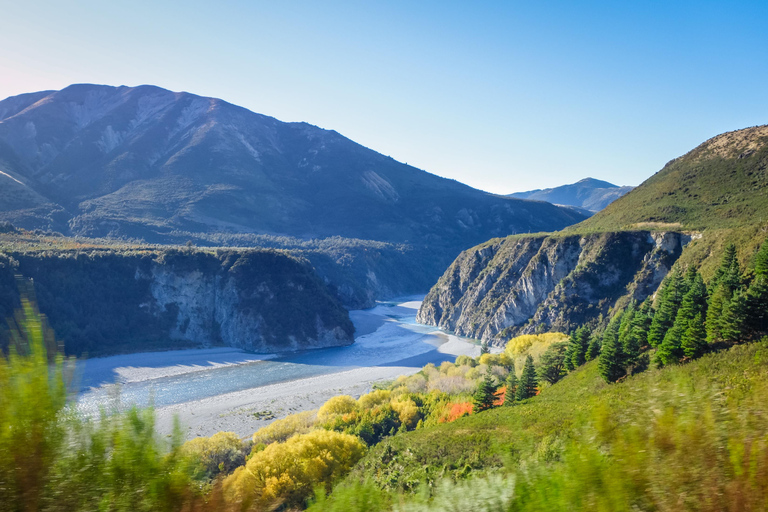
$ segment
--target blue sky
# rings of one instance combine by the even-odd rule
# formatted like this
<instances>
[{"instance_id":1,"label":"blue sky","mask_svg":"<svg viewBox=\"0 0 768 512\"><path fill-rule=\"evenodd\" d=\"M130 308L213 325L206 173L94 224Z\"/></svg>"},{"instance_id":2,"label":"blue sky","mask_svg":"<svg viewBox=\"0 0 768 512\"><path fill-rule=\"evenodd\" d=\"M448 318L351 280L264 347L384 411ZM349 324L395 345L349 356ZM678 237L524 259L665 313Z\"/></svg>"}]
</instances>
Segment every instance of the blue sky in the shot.
<instances>
[{"instance_id":1,"label":"blue sky","mask_svg":"<svg viewBox=\"0 0 768 512\"><path fill-rule=\"evenodd\" d=\"M149 84L219 98L285 121L303 121L336 131L370 148L433 173L499 194L555 186L590 176L620 184L639 184L669 161L718 133L768 122L768 1L674 2L433 2L243 1L239 2L59 1L0 1L0 97L86 82L119 85Z\"/></svg>"}]
</instances>

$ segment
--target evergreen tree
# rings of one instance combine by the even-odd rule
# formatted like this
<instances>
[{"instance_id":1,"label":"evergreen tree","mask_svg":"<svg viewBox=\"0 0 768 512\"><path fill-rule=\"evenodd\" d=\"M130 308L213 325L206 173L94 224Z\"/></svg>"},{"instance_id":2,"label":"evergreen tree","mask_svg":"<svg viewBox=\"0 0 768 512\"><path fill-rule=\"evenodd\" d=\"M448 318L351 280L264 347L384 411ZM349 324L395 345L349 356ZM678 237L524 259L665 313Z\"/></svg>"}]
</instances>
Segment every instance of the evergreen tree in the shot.
<instances>
[{"instance_id":1,"label":"evergreen tree","mask_svg":"<svg viewBox=\"0 0 768 512\"><path fill-rule=\"evenodd\" d=\"M487 369L484 377L473 396L473 412L480 412L494 407L496 399L495 393L498 388L493 375L492 376L490 365Z\"/></svg>"},{"instance_id":2,"label":"evergreen tree","mask_svg":"<svg viewBox=\"0 0 768 512\"><path fill-rule=\"evenodd\" d=\"M703 319L707 308L707 290L702 278L695 269L691 268L687 274L688 290L682 299L680 307L677 312L673 326L667 332L656 354L656 363L659 367L678 362L686 355L683 345L683 337L696 317ZM696 352L700 349L691 347L690 350ZM696 344L692 339L688 342ZM703 320L701 322L703 328Z\"/></svg>"},{"instance_id":3,"label":"evergreen tree","mask_svg":"<svg viewBox=\"0 0 768 512\"><path fill-rule=\"evenodd\" d=\"M632 336L639 349L647 345L648 343L648 333L652 320L650 301L650 299L646 299L635 314L632 323Z\"/></svg>"},{"instance_id":4,"label":"evergreen tree","mask_svg":"<svg viewBox=\"0 0 768 512\"><path fill-rule=\"evenodd\" d=\"M632 301L624 312L620 313L620 318L618 334L619 342L623 345L631 334L632 325L636 311L636 305L634 301Z\"/></svg>"},{"instance_id":5,"label":"evergreen tree","mask_svg":"<svg viewBox=\"0 0 768 512\"><path fill-rule=\"evenodd\" d=\"M768 331L768 276L758 274L750 286L747 292L747 316L749 329L758 333L764 333Z\"/></svg>"},{"instance_id":6,"label":"evergreen tree","mask_svg":"<svg viewBox=\"0 0 768 512\"><path fill-rule=\"evenodd\" d=\"M766 240L761 246L758 252L755 257L755 276L758 277L762 276L768 279L768 240Z\"/></svg>"},{"instance_id":7,"label":"evergreen tree","mask_svg":"<svg viewBox=\"0 0 768 512\"><path fill-rule=\"evenodd\" d=\"M685 290L684 280L679 268L675 268L671 275L666 281L660 293L658 307L652 321L648 334L648 341L651 346L656 347L661 343L667 331L673 326L675 317L680 306Z\"/></svg>"},{"instance_id":8,"label":"evergreen tree","mask_svg":"<svg viewBox=\"0 0 768 512\"><path fill-rule=\"evenodd\" d=\"M679 362L683 354L682 345L682 336L687 328L687 322L680 321L667 331L663 340L657 350L655 358L655 364L659 367Z\"/></svg>"},{"instance_id":9,"label":"evergreen tree","mask_svg":"<svg viewBox=\"0 0 768 512\"><path fill-rule=\"evenodd\" d=\"M755 277L747 292L747 310L748 326L750 330L760 333L768 332L768 240L761 245L761 247L755 257Z\"/></svg>"},{"instance_id":10,"label":"evergreen tree","mask_svg":"<svg viewBox=\"0 0 768 512\"><path fill-rule=\"evenodd\" d=\"M553 343L541 357L539 364L539 368L537 373L539 382L546 381L552 384L556 383L561 378L565 375L565 354L567 347L567 343Z\"/></svg>"},{"instance_id":11,"label":"evergreen tree","mask_svg":"<svg viewBox=\"0 0 768 512\"><path fill-rule=\"evenodd\" d=\"M726 286L717 286L711 296L709 302L707 313L706 325L707 339L708 343L714 343L723 340L722 327L722 319L724 307L730 302L731 297Z\"/></svg>"},{"instance_id":12,"label":"evergreen tree","mask_svg":"<svg viewBox=\"0 0 768 512\"><path fill-rule=\"evenodd\" d=\"M585 355L586 361L590 361L598 357L602 347L602 341L600 336L595 333L593 333L590 338L590 340L587 351Z\"/></svg>"},{"instance_id":13,"label":"evergreen tree","mask_svg":"<svg viewBox=\"0 0 768 512\"><path fill-rule=\"evenodd\" d=\"M723 307L722 314L719 322L721 334L724 341L735 343L741 341L745 333L746 311L747 307L745 295L740 291L736 291L733 295L732 299Z\"/></svg>"},{"instance_id":14,"label":"evergreen tree","mask_svg":"<svg viewBox=\"0 0 768 512\"><path fill-rule=\"evenodd\" d=\"M602 340L602 347L598 359L598 368L601 375L607 382L615 382L626 374L625 359L625 355L618 339L618 326L612 322L607 328Z\"/></svg>"},{"instance_id":15,"label":"evergreen tree","mask_svg":"<svg viewBox=\"0 0 768 512\"><path fill-rule=\"evenodd\" d=\"M722 281L732 292L736 289L734 279L734 274L738 275L740 280L740 274L738 262L736 254L736 247L732 242L726 246L724 251L720 266L716 271L710 283L710 287L713 289L720 285Z\"/></svg>"},{"instance_id":16,"label":"evergreen tree","mask_svg":"<svg viewBox=\"0 0 768 512\"><path fill-rule=\"evenodd\" d=\"M524 400L532 397L536 395L538 382L532 356L528 355L526 359L522 374L516 390L515 399L518 401Z\"/></svg>"},{"instance_id":17,"label":"evergreen tree","mask_svg":"<svg viewBox=\"0 0 768 512\"><path fill-rule=\"evenodd\" d=\"M590 331L585 325L576 330L570 337L565 355L565 367L570 371L577 368L586 362L586 354L589 344Z\"/></svg>"},{"instance_id":18,"label":"evergreen tree","mask_svg":"<svg viewBox=\"0 0 768 512\"><path fill-rule=\"evenodd\" d=\"M679 317L686 322L692 320L695 316L701 314L704 318L707 308L707 289L701 276L693 267L688 273L689 277L689 282L688 289L681 302L680 310L678 312Z\"/></svg>"},{"instance_id":19,"label":"evergreen tree","mask_svg":"<svg viewBox=\"0 0 768 512\"><path fill-rule=\"evenodd\" d=\"M682 335L681 346L685 357L692 359L696 358L702 355L705 350L707 345L706 340L706 330L704 324L703 318L700 312L689 322L688 327Z\"/></svg>"},{"instance_id":20,"label":"evergreen tree","mask_svg":"<svg viewBox=\"0 0 768 512\"><path fill-rule=\"evenodd\" d=\"M504 405L513 405L515 398L515 393L518 383L514 363L512 363L509 373L505 381L506 389L504 403Z\"/></svg>"}]
</instances>

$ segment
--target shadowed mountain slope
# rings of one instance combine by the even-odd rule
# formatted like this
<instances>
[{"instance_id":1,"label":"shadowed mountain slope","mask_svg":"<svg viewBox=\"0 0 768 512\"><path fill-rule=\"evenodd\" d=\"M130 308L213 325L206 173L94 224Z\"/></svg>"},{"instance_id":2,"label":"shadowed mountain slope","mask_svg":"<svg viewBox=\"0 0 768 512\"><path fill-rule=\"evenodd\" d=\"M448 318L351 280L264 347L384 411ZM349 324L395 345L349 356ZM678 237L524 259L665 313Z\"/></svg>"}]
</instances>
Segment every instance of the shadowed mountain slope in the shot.
<instances>
[{"instance_id":1,"label":"shadowed mountain slope","mask_svg":"<svg viewBox=\"0 0 768 512\"><path fill-rule=\"evenodd\" d=\"M91 236L127 236L162 242L172 231L280 234L303 238L337 236L386 241L434 244L459 250L489 238L512 233L559 229L583 219L578 213L548 205L495 196L406 165L368 149L336 133L304 123L284 123L217 99L172 92L152 86L122 87L74 85L60 91L27 94L0 101L0 179L16 178L14 187L23 187L26 199L15 193L0 195L0 218L25 228L50 228L69 234Z\"/></svg>"}]
</instances>

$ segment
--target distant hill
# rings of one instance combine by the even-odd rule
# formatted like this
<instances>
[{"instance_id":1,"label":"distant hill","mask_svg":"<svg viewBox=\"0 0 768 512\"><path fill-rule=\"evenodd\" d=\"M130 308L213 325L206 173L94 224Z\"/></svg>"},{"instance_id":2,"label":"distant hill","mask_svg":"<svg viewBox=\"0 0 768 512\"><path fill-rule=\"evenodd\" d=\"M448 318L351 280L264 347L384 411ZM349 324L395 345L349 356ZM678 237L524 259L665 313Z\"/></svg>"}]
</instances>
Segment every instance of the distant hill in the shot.
<instances>
[{"instance_id":1,"label":"distant hill","mask_svg":"<svg viewBox=\"0 0 768 512\"><path fill-rule=\"evenodd\" d=\"M392 242L433 243L461 249L491 237L521 232L559 229L584 218L570 210L492 195L411 167L364 147L334 132L303 123L285 123L214 98L172 92L154 86L126 87L74 85L59 91L46 91L9 98L0 103L0 218L23 228L48 228L72 235L137 237L160 242L173 231L196 233L224 232L288 235L305 239L336 236Z\"/></svg>"},{"instance_id":2,"label":"distant hill","mask_svg":"<svg viewBox=\"0 0 768 512\"><path fill-rule=\"evenodd\" d=\"M589 178L585 178L573 184L557 187L510 194L508 197L544 201L554 204L571 206L583 209L592 213L602 210L610 203L632 190L633 186L618 186L605 181Z\"/></svg>"}]
</instances>

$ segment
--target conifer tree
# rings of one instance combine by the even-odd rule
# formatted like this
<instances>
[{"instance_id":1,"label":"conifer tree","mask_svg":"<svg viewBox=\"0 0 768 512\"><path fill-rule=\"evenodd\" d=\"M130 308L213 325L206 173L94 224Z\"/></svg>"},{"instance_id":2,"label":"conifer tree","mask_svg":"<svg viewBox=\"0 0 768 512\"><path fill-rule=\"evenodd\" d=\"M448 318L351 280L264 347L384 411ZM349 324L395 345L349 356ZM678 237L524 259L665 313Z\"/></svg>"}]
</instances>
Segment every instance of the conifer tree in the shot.
<instances>
[{"instance_id":1,"label":"conifer tree","mask_svg":"<svg viewBox=\"0 0 768 512\"><path fill-rule=\"evenodd\" d=\"M555 343L550 345L541 358L539 362L539 368L537 372L539 382L546 381L552 384L556 383L561 378L565 375L565 354L567 347L567 343Z\"/></svg>"},{"instance_id":2,"label":"conifer tree","mask_svg":"<svg viewBox=\"0 0 768 512\"><path fill-rule=\"evenodd\" d=\"M724 305L721 316L719 321L722 338L725 341L734 343L740 341L744 335L747 305L745 296L742 292L737 290L729 302Z\"/></svg>"},{"instance_id":3,"label":"conifer tree","mask_svg":"<svg viewBox=\"0 0 768 512\"><path fill-rule=\"evenodd\" d=\"M585 325L573 332L570 337L565 355L565 359L564 363L566 368L571 371L577 368L586 362L586 354L589 344L590 331Z\"/></svg>"},{"instance_id":4,"label":"conifer tree","mask_svg":"<svg viewBox=\"0 0 768 512\"><path fill-rule=\"evenodd\" d=\"M768 276L758 274L748 289L746 302L747 308L748 327L753 331L760 333L764 333L768 331Z\"/></svg>"},{"instance_id":5,"label":"conifer tree","mask_svg":"<svg viewBox=\"0 0 768 512\"><path fill-rule=\"evenodd\" d=\"M590 340L587 351L585 355L586 361L590 361L598 357L602 347L602 342L601 337L594 333L590 336Z\"/></svg>"},{"instance_id":6,"label":"conifer tree","mask_svg":"<svg viewBox=\"0 0 768 512\"><path fill-rule=\"evenodd\" d=\"M515 398L515 392L518 384L518 380L516 376L515 366L513 361L509 373L505 381L506 389L504 401L504 405L513 405Z\"/></svg>"},{"instance_id":7,"label":"conifer tree","mask_svg":"<svg viewBox=\"0 0 768 512\"><path fill-rule=\"evenodd\" d=\"M662 342L658 347L655 358L655 364L659 367L679 362L683 354L681 343L683 334L689 323L681 321L678 323L676 322L666 333Z\"/></svg>"},{"instance_id":8,"label":"conifer tree","mask_svg":"<svg viewBox=\"0 0 768 512\"><path fill-rule=\"evenodd\" d=\"M768 278L768 240L766 240L761 246L758 252L755 257L755 276L757 277L762 276Z\"/></svg>"},{"instance_id":9,"label":"conifer tree","mask_svg":"<svg viewBox=\"0 0 768 512\"><path fill-rule=\"evenodd\" d=\"M615 382L626 374L625 359L625 355L618 339L618 326L613 321L605 331L602 341L602 347L598 359L598 367L600 375L608 382Z\"/></svg>"},{"instance_id":10,"label":"conifer tree","mask_svg":"<svg viewBox=\"0 0 768 512\"><path fill-rule=\"evenodd\" d=\"M748 327L753 331L760 333L768 332L768 240L761 245L761 247L755 257L755 276L747 292L747 309Z\"/></svg>"},{"instance_id":11,"label":"conifer tree","mask_svg":"<svg viewBox=\"0 0 768 512\"><path fill-rule=\"evenodd\" d=\"M650 298L644 301L634 316L632 324L632 336L640 349L648 344L648 331L650 327L652 319L651 313Z\"/></svg>"},{"instance_id":12,"label":"conifer tree","mask_svg":"<svg viewBox=\"0 0 768 512\"><path fill-rule=\"evenodd\" d=\"M490 365L486 371L484 378L480 383L473 397L473 412L480 412L494 407L496 399L495 393L498 388L493 375L492 376Z\"/></svg>"},{"instance_id":13,"label":"conifer tree","mask_svg":"<svg viewBox=\"0 0 768 512\"><path fill-rule=\"evenodd\" d=\"M683 345L683 337L696 317L699 317L703 328L703 318L706 313L707 303L707 294L706 287L701 277L695 269L691 268L688 272L686 278L688 282L688 290L681 301L681 305L677 312L673 326L667 332L656 354L656 365L662 366L678 362L686 355ZM698 348L689 347L689 351L698 352ZM693 343L697 347L698 341L688 340L689 344Z\"/></svg>"},{"instance_id":14,"label":"conifer tree","mask_svg":"<svg viewBox=\"0 0 768 512\"><path fill-rule=\"evenodd\" d=\"M685 291L684 280L679 268L675 268L671 275L666 281L660 293L660 297L657 309L648 332L648 341L651 346L656 347L661 343L667 331L673 326L675 317L680 306Z\"/></svg>"},{"instance_id":15,"label":"conifer tree","mask_svg":"<svg viewBox=\"0 0 768 512\"><path fill-rule=\"evenodd\" d=\"M707 313L706 325L707 339L707 343L714 343L723 340L722 327L722 321L723 309L730 301L730 296L728 290L725 286L716 286L716 287L710 298Z\"/></svg>"},{"instance_id":16,"label":"conifer tree","mask_svg":"<svg viewBox=\"0 0 768 512\"><path fill-rule=\"evenodd\" d=\"M706 340L706 330L704 324L703 318L700 312L688 324L688 326L682 336L681 343L681 347L685 356L690 359L696 358L702 355L705 350L707 345Z\"/></svg>"},{"instance_id":17,"label":"conifer tree","mask_svg":"<svg viewBox=\"0 0 768 512\"><path fill-rule=\"evenodd\" d=\"M634 321L634 317L636 313L636 305L633 300L626 309L620 315L618 335L619 342L623 345L627 339L631 334L632 322Z\"/></svg>"},{"instance_id":18,"label":"conifer tree","mask_svg":"<svg viewBox=\"0 0 768 512\"><path fill-rule=\"evenodd\" d=\"M732 242L726 246L724 251L720 266L716 271L710 283L710 287L713 289L721 284L721 282L725 282L725 285L733 292L736 287L734 280L734 274L736 274L740 277L739 267L736 255L736 247Z\"/></svg>"},{"instance_id":19,"label":"conifer tree","mask_svg":"<svg viewBox=\"0 0 768 512\"><path fill-rule=\"evenodd\" d=\"M532 356L528 355L526 359L522 374L516 390L515 399L518 401L524 400L532 397L536 395L538 382L537 381L536 372Z\"/></svg>"}]
</instances>

